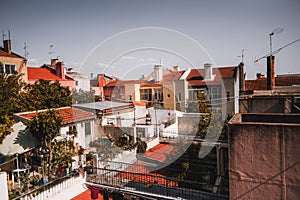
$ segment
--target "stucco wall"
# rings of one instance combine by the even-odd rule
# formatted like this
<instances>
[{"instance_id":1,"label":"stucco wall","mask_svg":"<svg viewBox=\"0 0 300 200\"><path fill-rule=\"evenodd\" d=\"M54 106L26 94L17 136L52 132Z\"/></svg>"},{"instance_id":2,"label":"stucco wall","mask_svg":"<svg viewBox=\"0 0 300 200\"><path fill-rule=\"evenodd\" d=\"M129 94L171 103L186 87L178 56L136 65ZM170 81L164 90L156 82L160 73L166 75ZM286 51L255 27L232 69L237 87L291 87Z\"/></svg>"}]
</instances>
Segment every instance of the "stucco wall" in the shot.
<instances>
[{"instance_id":1,"label":"stucco wall","mask_svg":"<svg viewBox=\"0 0 300 200\"><path fill-rule=\"evenodd\" d=\"M22 77L22 79L26 82L28 81L27 66L25 61L26 60L22 58L18 58L4 57L0 56L0 62L4 64L9 64L16 65L16 68L17 72L23 74Z\"/></svg>"},{"instance_id":2,"label":"stucco wall","mask_svg":"<svg viewBox=\"0 0 300 200\"><path fill-rule=\"evenodd\" d=\"M277 119L284 120L276 123L264 123L263 121L257 122L251 122L243 121L240 116L235 116L229 123L229 173L230 199L297 199L300 195L300 145L300 124L291 123L283 124L285 118L283 115ZM272 118L272 115L265 115L266 118Z\"/></svg>"},{"instance_id":3,"label":"stucco wall","mask_svg":"<svg viewBox=\"0 0 300 200\"><path fill-rule=\"evenodd\" d=\"M175 86L174 82L170 82L168 83L164 83L163 86L163 100L164 108L167 109L175 110L176 108L176 102L175 104L176 100L175 92ZM169 93L169 98L168 96Z\"/></svg>"}]
</instances>

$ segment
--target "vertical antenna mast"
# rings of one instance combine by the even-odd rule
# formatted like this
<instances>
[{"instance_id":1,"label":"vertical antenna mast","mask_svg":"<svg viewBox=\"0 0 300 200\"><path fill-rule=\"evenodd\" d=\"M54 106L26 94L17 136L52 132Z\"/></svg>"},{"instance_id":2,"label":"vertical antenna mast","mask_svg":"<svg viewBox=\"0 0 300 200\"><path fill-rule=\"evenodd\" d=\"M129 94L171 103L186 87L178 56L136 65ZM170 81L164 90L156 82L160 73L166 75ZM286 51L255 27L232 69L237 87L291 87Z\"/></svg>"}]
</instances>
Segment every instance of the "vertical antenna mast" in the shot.
<instances>
[{"instance_id":1,"label":"vertical antenna mast","mask_svg":"<svg viewBox=\"0 0 300 200\"><path fill-rule=\"evenodd\" d=\"M23 47L24 51L24 56L26 59L27 61L28 57L29 52L27 52L27 45L25 41L24 44L24 49Z\"/></svg>"},{"instance_id":2,"label":"vertical antenna mast","mask_svg":"<svg viewBox=\"0 0 300 200\"><path fill-rule=\"evenodd\" d=\"M243 64L244 62L244 51L247 49L242 49L242 53L241 56L237 56L239 57L243 58L242 59Z\"/></svg>"},{"instance_id":3,"label":"vertical antenna mast","mask_svg":"<svg viewBox=\"0 0 300 200\"><path fill-rule=\"evenodd\" d=\"M2 32L3 42L5 40L5 36L6 36L3 29L2 28Z\"/></svg>"},{"instance_id":4,"label":"vertical antenna mast","mask_svg":"<svg viewBox=\"0 0 300 200\"><path fill-rule=\"evenodd\" d=\"M55 45L51 44L50 45L49 54L51 58L51 54L55 53L55 51L53 51L53 46Z\"/></svg>"}]
</instances>

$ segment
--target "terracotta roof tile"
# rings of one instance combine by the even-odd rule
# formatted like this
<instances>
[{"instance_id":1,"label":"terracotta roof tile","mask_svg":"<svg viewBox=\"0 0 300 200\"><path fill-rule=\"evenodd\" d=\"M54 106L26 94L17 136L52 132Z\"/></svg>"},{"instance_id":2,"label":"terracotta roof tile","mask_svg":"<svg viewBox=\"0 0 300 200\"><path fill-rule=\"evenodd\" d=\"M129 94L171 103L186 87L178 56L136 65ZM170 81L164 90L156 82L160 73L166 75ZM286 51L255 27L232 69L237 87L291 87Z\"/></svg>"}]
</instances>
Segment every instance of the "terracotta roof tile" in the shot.
<instances>
[{"instance_id":1,"label":"terracotta roof tile","mask_svg":"<svg viewBox=\"0 0 300 200\"><path fill-rule=\"evenodd\" d=\"M190 73L187 77L187 80L189 84L189 86L196 87L196 86L200 86L217 85L222 83L222 79L225 78L230 78L234 77L235 73L236 67L221 67L219 68L213 68L213 74L215 74L215 78L214 81L204 81L204 73L205 75L204 69L192 69Z\"/></svg>"},{"instance_id":2,"label":"terracotta roof tile","mask_svg":"<svg viewBox=\"0 0 300 200\"><path fill-rule=\"evenodd\" d=\"M160 81L161 83L172 82L179 79L184 72L185 71L172 71L168 74L164 75L161 81Z\"/></svg>"},{"instance_id":3,"label":"terracotta roof tile","mask_svg":"<svg viewBox=\"0 0 300 200\"><path fill-rule=\"evenodd\" d=\"M245 83L245 90L251 91L254 90L267 90L267 78L259 78L255 80L246 80ZM298 76L288 76L286 77L275 77L275 86L285 86L300 85L300 77Z\"/></svg>"},{"instance_id":4,"label":"terracotta roof tile","mask_svg":"<svg viewBox=\"0 0 300 200\"><path fill-rule=\"evenodd\" d=\"M105 86L109 87L118 86L123 86L127 84L141 84L147 82L144 80L116 80L114 81L110 82Z\"/></svg>"},{"instance_id":5,"label":"terracotta roof tile","mask_svg":"<svg viewBox=\"0 0 300 200\"><path fill-rule=\"evenodd\" d=\"M37 80L41 79L54 81L69 80L74 80L68 77L67 77L64 79L63 79L55 74L51 73L52 72L48 69L43 67L38 68L34 67L27 67L28 75L28 80Z\"/></svg>"},{"instance_id":6,"label":"terracotta roof tile","mask_svg":"<svg viewBox=\"0 0 300 200\"><path fill-rule=\"evenodd\" d=\"M157 182L157 184L161 184L165 185L167 184L170 186L178 186L178 182L174 181L170 181L165 178L166 177L161 174L155 173L156 172L151 172L148 170L146 165L141 163L137 161L131 166L125 169L124 172L132 172L132 174L130 173L122 173L122 172L116 175L118 177L120 176L127 179L141 182L145 182L145 183L150 181L152 183ZM167 156L171 153L174 148L172 145L166 144L158 144L158 145L150 149L146 152L145 157L151 159L156 160L160 162L164 162L167 158ZM153 175L151 176L144 176L148 174Z\"/></svg>"},{"instance_id":7,"label":"terracotta roof tile","mask_svg":"<svg viewBox=\"0 0 300 200\"><path fill-rule=\"evenodd\" d=\"M93 113L87 112L77 108L67 107L63 107L65 108L59 108L54 110L58 110L59 114L61 117L63 121L63 124L68 124L78 122L95 118L95 116ZM19 113L15 115L17 115L28 120L31 120L35 115L36 117L37 112L27 112L25 113ZM40 112L44 112L45 110L41 111L37 111Z\"/></svg>"}]
</instances>

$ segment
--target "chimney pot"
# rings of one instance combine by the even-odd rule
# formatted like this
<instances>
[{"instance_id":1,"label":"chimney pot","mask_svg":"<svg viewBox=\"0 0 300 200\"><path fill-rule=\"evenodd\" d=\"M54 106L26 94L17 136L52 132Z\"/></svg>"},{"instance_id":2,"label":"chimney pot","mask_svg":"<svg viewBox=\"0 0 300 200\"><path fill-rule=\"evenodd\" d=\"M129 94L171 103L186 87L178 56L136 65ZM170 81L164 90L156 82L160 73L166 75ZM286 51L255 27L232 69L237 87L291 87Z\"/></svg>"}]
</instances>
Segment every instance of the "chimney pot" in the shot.
<instances>
[{"instance_id":1,"label":"chimney pot","mask_svg":"<svg viewBox=\"0 0 300 200\"><path fill-rule=\"evenodd\" d=\"M5 40L3 41L4 47L4 51L10 54L12 53L11 44L11 40Z\"/></svg>"},{"instance_id":2,"label":"chimney pot","mask_svg":"<svg viewBox=\"0 0 300 200\"><path fill-rule=\"evenodd\" d=\"M207 80L213 80L214 76L213 75L212 66L211 68L212 64L208 63L205 63L204 65L205 75L204 79Z\"/></svg>"},{"instance_id":3,"label":"chimney pot","mask_svg":"<svg viewBox=\"0 0 300 200\"><path fill-rule=\"evenodd\" d=\"M65 79L64 63L65 62L57 62L56 65L56 75L62 78L63 79Z\"/></svg>"},{"instance_id":4,"label":"chimney pot","mask_svg":"<svg viewBox=\"0 0 300 200\"><path fill-rule=\"evenodd\" d=\"M239 82L240 90L243 91L245 90L245 79L244 68L244 64L245 63L241 62L238 67L239 69Z\"/></svg>"},{"instance_id":5,"label":"chimney pot","mask_svg":"<svg viewBox=\"0 0 300 200\"><path fill-rule=\"evenodd\" d=\"M179 70L179 66L175 66L173 67L173 71L174 71L178 72Z\"/></svg>"},{"instance_id":6,"label":"chimney pot","mask_svg":"<svg viewBox=\"0 0 300 200\"><path fill-rule=\"evenodd\" d=\"M154 66L155 76L155 81L158 82L162 79L163 76L162 67L161 65L156 65Z\"/></svg>"},{"instance_id":7,"label":"chimney pot","mask_svg":"<svg viewBox=\"0 0 300 200\"><path fill-rule=\"evenodd\" d=\"M275 80L274 73L275 75L274 64L275 56L272 56L272 60L270 56L268 56L267 59L267 90L273 90L275 86Z\"/></svg>"},{"instance_id":8,"label":"chimney pot","mask_svg":"<svg viewBox=\"0 0 300 200\"><path fill-rule=\"evenodd\" d=\"M51 67L52 69L56 69L56 66L58 59L51 59Z\"/></svg>"}]
</instances>

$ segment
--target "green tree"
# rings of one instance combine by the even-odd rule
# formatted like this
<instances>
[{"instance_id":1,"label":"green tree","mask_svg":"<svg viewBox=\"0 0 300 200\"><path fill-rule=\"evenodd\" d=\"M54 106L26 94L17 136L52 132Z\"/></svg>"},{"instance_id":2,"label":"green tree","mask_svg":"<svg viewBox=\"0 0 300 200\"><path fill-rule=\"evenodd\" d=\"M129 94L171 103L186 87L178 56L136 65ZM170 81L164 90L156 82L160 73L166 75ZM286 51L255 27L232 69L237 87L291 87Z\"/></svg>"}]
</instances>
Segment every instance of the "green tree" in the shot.
<instances>
[{"instance_id":1,"label":"green tree","mask_svg":"<svg viewBox=\"0 0 300 200\"><path fill-rule=\"evenodd\" d=\"M66 87L61 86L59 82L57 81L53 83L50 81L41 79L37 81L32 85L27 84L24 88L24 92L22 92L21 99L24 105L23 106L23 111L37 110L44 109L57 108L61 107L70 106L72 101L71 94L70 90Z\"/></svg>"},{"instance_id":2,"label":"green tree","mask_svg":"<svg viewBox=\"0 0 300 200\"><path fill-rule=\"evenodd\" d=\"M35 137L45 146L49 149L49 158L50 162L49 171L52 171L53 165L52 161L53 159L53 155L52 142L56 136L58 136L60 129L62 125L62 119L57 111L53 110L46 110L48 111L37 113L36 117L31 118L33 119L27 123L27 128L31 134Z\"/></svg>"},{"instance_id":3,"label":"green tree","mask_svg":"<svg viewBox=\"0 0 300 200\"><path fill-rule=\"evenodd\" d=\"M0 73L0 143L2 143L3 139L12 131L10 127L14 124L13 117L13 113L20 111L22 106L19 101L21 88L25 85L24 84L21 79L21 75L11 75Z\"/></svg>"},{"instance_id":4,"label":"green tree","mask_svg":"<svg viewBox=\"0 0 300 200\"><path fill-rule=\"evenodd\" d=\"M199 121L195 128L197 129L196 134L197 137L204 138L207 132L208 128L210 124L210 121L212 117L212 113L213 114L209 107L208 103L209 103L206 97L203 93L199 92L197 94L197 101L191 101L188 103L187 112L192 113L200 113L204 114L202 118Z\"/></svg>"},{"instance_id":5,"label":"green tree","mask_svg":"<svg viewBox=\"0 0 300 200\"><path fill-rule=\"evenodd\" d=\"M74 104L87 103L94 102L95 100L95 96L93 92L89 91L84 91L80 89L79 91L75 90L72 94L72 103Z\"/></svg>"}]
</instances>

